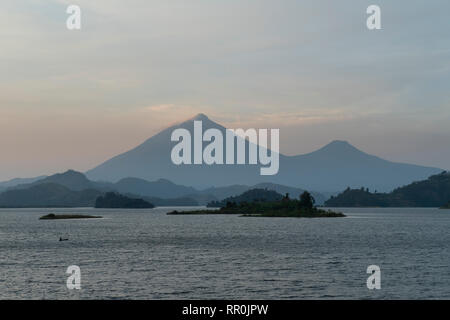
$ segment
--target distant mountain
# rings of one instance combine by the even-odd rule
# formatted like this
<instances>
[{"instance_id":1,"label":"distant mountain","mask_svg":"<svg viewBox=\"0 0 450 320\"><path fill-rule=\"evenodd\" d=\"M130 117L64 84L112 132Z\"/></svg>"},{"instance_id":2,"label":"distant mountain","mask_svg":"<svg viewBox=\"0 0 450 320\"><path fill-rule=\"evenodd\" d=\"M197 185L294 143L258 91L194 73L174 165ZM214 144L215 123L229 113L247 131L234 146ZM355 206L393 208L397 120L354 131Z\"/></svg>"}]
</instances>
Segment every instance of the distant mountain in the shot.
<instances>
[{"instance_id":1,"label":"distant mountain","mask_svg":"<svg viewBox=\"0 0 450 320\"><path fill-rule=\"evenodd\" d=\"M283 195L289 193L290 197L293 198L298 199L301 194L305 191L304 189L286 186L278 184L270 183L260 183L252 186L242 185L235 185L223 187L215 187L202 190L202 193L212 195L218 199L218 200L222 200L228 197L236 196L245 192L252 189L266 189L275 191ZM321 205L329 198L318 192L311 192L314 197L317 205Z\"/></svg>"},{"instance_id":2,"label":"distant mountain","mask_svg":"<svg viewBox=\"0 0 450 320\"><path fill-rule=\"evenodd\" d=\"M181 203L186 203L185 205L205 204L215 200L221 200L231 196L235 196L243 193L251 189L269 189L283 194L288 193L294 198L298 198L305 190L298 188L291 187L270 183L262 183L252 186L240 185L236 185L221 187L208 188L200 191L194 188L175 184L168 180L164 179L160 179L152 182L137 178L124 178L114 184L110 184L110 187L119 192L125 194L131 194L143 196L148 198L151 197L156 205L163 203L162 199L171 199L172 203L176 200L172 198L186 198L185 201L177 200ZM321 193L313 192L317 204L323 204L326 199Z\"/></svg>"},{"instance_id":3,"label":"distant mountain","mask_svg":"<svg viewBox=\"0 0 450 320\"><path fill-rule=\"evenodd\" d=\"M88 189L81 191L73 191L64 186L53 183L44 183L32 186L26 189L18 189L6 191L0 194L0 207L83 207L90 207L94 206L96 198L102 194L100 191L96 190Z\"/></svg>"},{"instance_id":4,"label":"distant mountain","mask_svg":"<svg viewBox=\"0 0 450 320\"><path fill-rule=\"evenodd\" d=\"M241 165L231 166L223 165L219 166L199 165L186 165L178 166L172 163L171 158L171 151L175 143L171 142L171 133L177 128L183 128L189 130L193 136L194 121L202 121L203 131L212 128L218 129L225 136L226 132L225 128L208 119L205 115L200 114L195 117L184 122L166 129L147 140L137 147L127 152L113 158L86 173L91 180L116 181L128 177L138 177L150 181L161 179L167 179L181 185L189 185L195 187L199 187L224 186L239 183L245 184L252 183L256 183L254 177L259 175L259 165L245 166ZM259 182L266 181L258 178ZM236 178L239 182L235 182Z\"/></svg>"},{"instance_id":5,"label":"distant mountain","mask_svg":"<svg viewBox=\"0 0 450 320\"><path fill-rule=\"evenodd\" d=\"M283 167L286 172L293 172L292 177L298 179L302 179L311 190L330 191L335 191L342 190L347 187L358 187L365 186L383 192L390 191L397 187L410 183L417 180L425 179L431 175L441 172L441 169L425 167L415 165L398 163L387 161L375 156L362 152L345 141L334 141L324 147L314 152L305 155L290 157ZM284 184L292 184L292 178L287 177L288 181Z\"/></svg>"},{"instance_id":6,"label":"distant mountain","mask_svg":"<svg viewBox=\"0 0 450 320\"><path fill-rule=\"evenodd\" d=\"M9 188L14 187L21 184L29 184L42 179L46 177L47 176L38 176L40 177L28 178L17 178L6 181L0 182L0 192Z\"/></svg>"},{"instance_id":7,"label":"distant mountain","mask_svg":"<svg viewBox=\"0 0 450 320\"><path fill-rule=\"evenodd\" d=\"M68 170L67 172L55 174L35 181L31 183L21 184L15 186L14 189L25 189L42 184L57 184L65 187L71 190L75 191L79 191L87 189L103 189L103 187L87 179L84 174L73 170Z\"/></svg>"},{"instance_id":8,"label":"distant mountain","mask_svg":"<svg viewBox=\"0 0 450 320\"><path fill-rule=\"evenodd\" d=\"M125 178L112 185L114 189L122 193L131 193L139 195L156 197L163 198L171 198L182 197L190 194L194 194L198 192L197 190L193 188L175 184L168 180L164 179L159 179L156 181L152 181L152 182L137 178Z\"/></svg>"},{"instance_id":9,"label":"distant mountain","mask_svg":"<svg viewBox=\"0 0 450 320\"><path fill-rule=\"evenodd\" d=\"M168 180L164 179L160 179L152 182L136 178L125 178L114 184L111 184L110 187L119 192L125 194L127 193L147 197L152 197L155 201L150 201L158 205L165 202L160 200L165 199L171 199L173 204L176 198L182 198L177 201L186 205L205 204L215 200L221 200L231 196L235 196L251 189L266 189L273 190L282 194L289 193L292 198L298 198L305 190L298 188L291 187L270 183L262 183L252 186L240 185L236 185L221 187L214 187L205 189L200 191L194 188L175 184ZM312 192L317 204L322 205L326 199L325 196L317 192ZM180 201L183 197L187 201ZM157 197L159 200L155 200Z\"/></svg>"},{"instance_id":10,"label":"distant mountain","mask_svg":"<svg viewBox=\"0 0 450 320\"><path fill-rule=\"evenodd\" d=\"M418 181L396 189L390 193L373 193L364 188L356 189L347 189L336 197L332 197L324 203L330 207L440 207L450 202L450 173L445 172L430 177L426 180Z\"/></svg>"},{"instance_id":11,"label":"distant mountain","mask_svg":"<svg viewBox=\"0 0 450 320\"><path fill-rule=\"evenodd\" d=\"M34 182L15 185L5 190L0 190L0 207L44 207L48 206L53 207L90 207L94 206L96 198L103 193L113 191L123 193L130 197L144 197L146 201L153 203L159 206L194 206L199 204L198 201L185 195L195 193L198 191L190 187L179 186L174 184L167 180L162 179L152 182L134 178L123 179L116 184L104 182L96 182L88 180L84 174L69 169L68 171L39 179L17 179L18 182L32 181ZM198 195L198 198L206 198L210 201L209 197ZM205 200L205 204L209 201Z\"/></svg>"},{"instance_id":12,"label":"distant mountain","mask_svg":"<svg viewBox=\"0 0 450 320\"><path fill-rule=\"evenodd\" d=\"M203 131L210 128L219 129L225 137L226 128L212 121L202 113L195 117L179 124L168 128L153 136L137 147L129 151L119 155L88 171L87 175L91 180L116 181L128 177L137 177L147 180L167 179L177 184L203 188L213 186L218 187L234 185L254 185L267 182L304 189L331 192L342 190L348 186L353 187L365 186L383 192L391 191L395 188L418 180L425 179L431 175L439 173L441 169L387 161L372 155L362 152L345 141L334 141L322 148L309 154L293 156L287 156L280 154L280 169L277 175L271 176L260 176L260 165L174 165L171 161L171 150L175 143L171 141L171 133L177 128L188 129L193 137L193 126L195 120L201 120L203 125Z\"/></svg>"}]
</instances>

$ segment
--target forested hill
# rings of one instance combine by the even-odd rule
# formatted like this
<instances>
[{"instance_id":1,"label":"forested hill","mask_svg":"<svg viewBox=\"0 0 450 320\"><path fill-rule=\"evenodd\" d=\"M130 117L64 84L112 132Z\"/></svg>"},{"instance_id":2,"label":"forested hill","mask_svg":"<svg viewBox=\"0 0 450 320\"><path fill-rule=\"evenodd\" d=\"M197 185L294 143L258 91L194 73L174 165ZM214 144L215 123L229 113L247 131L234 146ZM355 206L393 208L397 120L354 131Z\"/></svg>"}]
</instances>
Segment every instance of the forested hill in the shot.
<instances>
[{"instance_id":1,"label":"forested hill","mask_svg":"<svg viewBox=\"0 0 450 320\"><path fill-rule=\"evenodd\" d=\"M103 195L97 198L95 204L95 208L114 208L135 209L154 208L154 205L142 199L136 198L132 198L113 192L108 192Z\"/></svg>"},{"instance_id":2,"label":"forested hill","mask_svg":"<svg viewBox=\"0 0 450 320\"><path fill-rule=\"evenodd\" d=\"M371 192L367 189L363 188L359 189L352 189L348 188L337 196L331 198L324 204L329 207L440 207L445 205L450 202L450 173L445 171L440 174L432 176L425 180L414 182L408 185L396 189L389 193L383 193Z\"/></svg>"}]
</instances>

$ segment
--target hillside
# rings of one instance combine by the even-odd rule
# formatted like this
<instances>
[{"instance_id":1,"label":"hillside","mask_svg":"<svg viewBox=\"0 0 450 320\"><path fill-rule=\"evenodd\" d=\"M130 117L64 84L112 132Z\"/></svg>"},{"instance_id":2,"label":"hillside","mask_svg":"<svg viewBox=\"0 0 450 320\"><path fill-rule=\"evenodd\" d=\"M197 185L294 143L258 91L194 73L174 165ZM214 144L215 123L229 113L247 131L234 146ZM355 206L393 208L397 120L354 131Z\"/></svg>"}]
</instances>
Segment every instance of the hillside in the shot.
<instances>
[{"instance_id":1,"label":"hillside","mask_svg":"<svg viewBox=\"0 0 450 320\"><path fill-rule=\"evenodd\" d=\"M103 187L91 181L82 173L73 170L69 170L63 173L59 173L40 179L38 179L30 183L25 183L16 185L9 189L26 189L35 186L43 184L57 184L65 187L71 190L75 191L79 191L87 189L103 189Z\"/></svg>"},{"instance_id":2,"label":"hillside","mask_svg":"<svg viewBox=\"0 0 450 320\"><path fill-rule=\"evenodd\" d=\"M176 184L192 186L196 188L220 187L235 185L255 185L268 182L302 189L315 190L321 192L334 192L342 190L348 186L355 188L363 185L381 192L389 192L397 187L421 180L442 171L441 169L394 162L388 161L366 153L356 148L346 141L334 141L316 151L307 154L292 156L279 155L280 166L278 174L273 176L260 176L260 165L184 165L176 166L171 161L171 149L177 143L171 142L171 133L177 128L184 128L193 134L194 121L202 121L203 131L212 128L218 129L225 136L226 128L216 123L202 113L193 118L168 128L153 136L137 147L110 159L85 173L92 180L98 180L115 182L128 177L137 177L150 181L161 179L168 179ZM224 159L227 151L224 150Z\"/></svg>"},{"instance_id":3,"label":"hillside","mask_svg":"<svg viewBox=\"0 0 450 320\"><path fill-rule=\"evenodd\" d=\"M364 188L358 189L352 189L348 188L337 196L331 198L324 204L330 207L440 207L446 204L450 201L450 174L445 171L440 174L434 175L425 180L414 182L408 185L396 189L390 193L373 193Z\"/></svg>"},{"instance_id":4,"label":"hillside","mask_svg":"<svg viewBox=\"0 0 450 320\"><path fill-rule=\"evenodd\" d=\"M130 177L122 179L116 183L93 181L89 180L84 174L73 170L69 170L63 173L60 173L39 179L37 179L31 183L24 183L11 187L5 190L14 190L25 189L42 184L53 183L60 185L74 191L79 191L87 189L94 189L103 192L117 192L150 199L150 202L156 205L167 206L173 205L190 206L207 203L216 200L221 200L230 196L234 196L242 193L248 190L258 188L265 188L273 190L283 194L290 193L293 197L297 197L305 190L298 188L269 183L262 183L254 186L236 185L198 190L192 187L176 184L166 179L159 179L155 181L149 181L142 179ZM313 194L316 199L318 204L322 204L326 198L322 194L315 192ZM28 181L25 179L17 179L17 182L22 181Z\"/></svg>"},{"instance_id":5,"label":"hillside","mask_svg":"<svg viewBox=\"0 0 450 320\"><path fill-rule=\"evenodd\" d=\"M4 181L0 182L0 191L3 190L5 190L9 188L14 187L21 184L29 184L34 182L40 180L44 179L46 176L37 176L39 177L27 178L16 178L6 181Z\"/></svg>"},{"instance_id":6,"label":"hillside","mask_svg":"<svg viewBox=\"0 0 450 320\"><path fill-rule=\"evenodd\" d=\"M123 193L133 198L142 197L147 201L159 206L195 206L199 204L195 199L187 196L178 196L198 191L193 188L175 185L169 181L161 179L159 181L151 182L139 179L131 178L125 179L117 184L91 181L86 178L84 174L69 169L68 171L39 179L16 179L15 182L24 182L34 180L30 183L24 183L12 186L4 190L0 190L0 207L90 207L94 206L96 198L103 193L113 191ZM12 185L12 182L7 185ZM209 199L208 197L200 196Z\"/></svg>"},{"instance_id":7,"label":"hillside","mask_svg":"<svg viewBox=\"0 0 450 320\"><path fill-rule=\"evenodd\" d=\"M0 207L80 207L90 207L94 206L95 200L101 193L99 190L88 189L81 191L73 191L61 185L53 183L43 183L26 189L12 190L7 191L0 194Z\"/></svg>"},{"instance_id":8,"label":"hillside","mask_svg":"<svg viewBox=\"0 0 450 320\"><path fill-rule=\"evenodd\" d=\"M171 198L182 197L191 194L197 193L197 190L193 188L175 184L168 180L164 179L159 179L156 181L148 181L143 179L135 178L125 178L112 185L113 188L119 192L124 193L131 193L144 196L150 196L162 198Z\"/></svg>"},{"instance_id":9,"label":"hillside","mask_svg":"<svg viewBox=\"0 0 450 320\"><path fill-rule=\"evenodd\" d=\"M266 183L261 183L250 186L244 185L234 185L230 186L209 188L201 191L203 193L212 195L218 199L218 200L222 200L229 197L234 196L241 194L246 191L253 189L266 189L275 191L281 194L289 193L292 198L297 198L306 190L299 188L291 187L283 185L264 182ZM322 194L318 192L310 192L315 197L317 205L322 205L327 198Z\"/></svg>"}]
</instances>

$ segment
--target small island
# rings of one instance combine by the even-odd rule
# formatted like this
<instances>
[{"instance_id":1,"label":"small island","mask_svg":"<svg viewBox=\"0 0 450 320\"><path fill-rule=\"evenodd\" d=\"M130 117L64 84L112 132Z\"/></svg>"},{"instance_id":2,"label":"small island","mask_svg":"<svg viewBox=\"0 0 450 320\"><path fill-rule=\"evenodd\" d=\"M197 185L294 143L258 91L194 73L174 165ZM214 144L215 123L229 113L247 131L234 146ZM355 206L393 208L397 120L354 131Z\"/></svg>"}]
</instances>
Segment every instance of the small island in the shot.
<instances>
[{"instance_id":1,"label":"small island","mask_svg":"<svg viewBox=\"0 0 450 320\"><path fill-rule=\"evenodd\" d=\"M315 201L311 194L305 191L301 196L299 200L289 198L289 194L287 194L278 201L267 201L241 202L239 203L227 201L226 205L217 210L205 210L183 211L173 211L166 214L170 215L204 215L227 214L236 214L245 217L283 217L314 218L337 217L345 217L345 215L341 213L328 210L323 210L314 206Z\"/></svg>"},{"instance_id":2,"label":"small island","mask_svg":"<svg viewBox=\"0 0 450 320\"><path fill-rule=\"evenodd\" d=\"M49 220L68 219L82 219L103 218L100 216L82 215L56 215L52 213L47 215L46 215L39 218L41 220Z\"/></svg>"},{"instance_id":3,"label":"small island","mask_svg":"<svg viewBox=\"0 0 450 320\"><path fill-rule=\"evenodd\" d=\"M127 209L141 209L154 208L153 204L142 199L132 198L113 192L108 192L103 195L97 198L95 204L95 208L106 208Z\"/></svg>"},{"instance_id":4,"label":"small island","mask_svg":"<svg viewBox=\"0 0 450 320\"><path fill-rule=\"evenodd\" d=\"M450 209L450 202L445 205L440 208L442 209Z\"/></svg>"},{"instance_id":5,"label":"small island","mask_svg":"<svg viewBox=\"0 0 450 320\"><path fill-rule=\"evenodd\" d=\"M331 197L323 204L328 207L379 207L383 208L388 207L440 207L444 204L449 202L450 188L450 172L444 171L439 174L432 175L428 179L413 182L405 186L399 187L388 193L380 192L376 190L371 191L367 188L362 187L358 189L353 189L349 187L339 194ZM448 207L448 204L442 208Z\"/></svg>"}]
</instances>

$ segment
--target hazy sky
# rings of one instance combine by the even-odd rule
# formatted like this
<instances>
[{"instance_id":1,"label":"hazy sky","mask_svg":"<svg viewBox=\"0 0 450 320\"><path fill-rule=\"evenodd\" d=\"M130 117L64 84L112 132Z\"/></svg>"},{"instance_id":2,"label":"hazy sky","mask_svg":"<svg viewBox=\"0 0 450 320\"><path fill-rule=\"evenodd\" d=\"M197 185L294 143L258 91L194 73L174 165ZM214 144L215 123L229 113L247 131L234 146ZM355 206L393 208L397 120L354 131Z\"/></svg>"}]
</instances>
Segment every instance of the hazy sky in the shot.
<instances>
[{"instance_id":1,"label":"hazy sky","mask_svg":"<svg viewBox=\"0 0 450 320\"><path fill-rule=\"evenodd\" d=\"M170 124L203 112L213 120L229 127L281 128L280 150L288 155L310 152L335 139L346 140L364 151L392 160L440 167L450 170L450 2L446 0L371 1L299 0L94 0L65 1L47 0L0 0L0 180L54 173L70 168L84 171L117 154L132 148ZM79 32L66 30L66 9L69 4L78 4L82 10L82 28ZM370 31L366 28L366 7L376 3L382 8L382 30Z\"/></svg>"}]
</instances>

